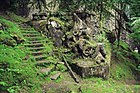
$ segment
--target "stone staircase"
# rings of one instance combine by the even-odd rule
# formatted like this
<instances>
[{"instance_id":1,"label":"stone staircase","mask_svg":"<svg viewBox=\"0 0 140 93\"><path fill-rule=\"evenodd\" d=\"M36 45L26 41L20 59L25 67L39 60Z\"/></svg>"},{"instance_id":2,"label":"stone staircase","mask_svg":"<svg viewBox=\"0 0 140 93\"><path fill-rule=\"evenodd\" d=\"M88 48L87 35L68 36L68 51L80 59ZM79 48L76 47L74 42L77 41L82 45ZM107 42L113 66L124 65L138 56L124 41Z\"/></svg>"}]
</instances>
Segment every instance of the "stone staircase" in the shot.
<instances>
[{"instance_id":1,"label":"stone staircase","mask_svg":"<svg viewBox=\"0 0 140 93\"><path fill-rule=\"evenodd\" d=\"M44 74L48 76L49 75L52 70L53 72L56 65L49 67L51 66L47 66L43 65L42 67L42 64L48 63L49 65L49 62L47 60L47 54L45 50L46 48L44 44L46 43L47 39L40 34L40 33L29 26L25 24L23 25L21 25L22 31L22 33L26 41L25 40L24 46L27 47L29 47L27 48L31 51L30 52L29 54L33 56L36 61L36 65L41 67L38 68L40 69L39 72ZM58 71L59 72L49 77L53 80L56 80L60 75L61 73Z\"/></svg>"},{"instance_id":2,"label":"stone staircase","mask_svg":"<svg viewBox=\"0 0 140 93\"><path fill-rule=\"evenodd\" d=\"M24 45L24 46L29 48L31 52L29 53L32 55L33 55L38 65L38 63L46 63L47 62L46 57L47 59L47 55L45 53L45 48L44 44L45 42L45 38L41 36L41 34L39 32L32 29L28 29L31 27L29 26L24 26L25 29L23 31L23 33L22 31L24 38L25 36L26 42Z\"/></svg>"},{"instance_id":3,"label":"stone staircase","mask_svg":"<svg viewBox=\"0 0 140 93\"><path fill-rule=\"evenodd\" d=\"M47 55L45 49L46 49L44 43L45 45L46 40L47 39L40 34L40 33L29 26L27 25L23 25L21 26L22 28L22 33L26 41L25 40L24 46L29 48L30 52L29 54L33 56L34 57L36 61L36 65L44 64L45 63L50 63L45 59L47 59ZM50 72L53 68L44 67L40 69L40 72L43 73L50 73Z\"/></svg>"}]
</instances>

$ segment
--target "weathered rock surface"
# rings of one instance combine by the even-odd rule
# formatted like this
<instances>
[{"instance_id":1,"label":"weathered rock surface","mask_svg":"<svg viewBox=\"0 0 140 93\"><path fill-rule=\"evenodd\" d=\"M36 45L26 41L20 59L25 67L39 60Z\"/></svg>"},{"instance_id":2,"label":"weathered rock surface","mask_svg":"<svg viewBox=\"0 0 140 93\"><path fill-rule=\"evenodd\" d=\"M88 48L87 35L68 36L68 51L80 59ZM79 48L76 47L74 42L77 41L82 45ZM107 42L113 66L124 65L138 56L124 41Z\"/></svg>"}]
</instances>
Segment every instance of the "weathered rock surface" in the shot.
<instances>
[{"instance_id":1,"label":"weathered rock surface","mask_svg":"<svg viewBox=\"0 0 140 93\"><path fill-rule=\"evenodd\" d=\"M34 25L35 27L40 29L41 33L42 33L53 40L56 47L59 47L64 46L71 50L75 55L74 60L72 63L77 68L78 74L79 74L83 77L97 76L105 78L109 77L110 59L111 52L108 46L107 40L103 34L105 31L106 30L110 30L106 27L109 27L101 24L99 16L95 14L96 15L88 14L83 18L82 19L80 15L83 13L74 13L73 15L69 16L71 19L69 17L68 22L64 22L57 18L53 17L47 18L49 19L42 18L42 15L34 15L40 18L40 20L36 21L35 21ZM75 59L83 59L79 62L80 61L75 61ZM109 25L110 27L110 23L105 25ZM89 59L91 60L86 60L85 62L85 59ZM68 23L71 25L66 25ZM43 15L44 17L46 16L44 15Z\"/></svg>"},{"instance_id":2,"label":"weathered rock surface","mask_svg":"<svg viewBox=\"0 0 140 93\"><path fill-rule=\"evenodd\" d=\"M52 68L44 68L39 71L42 73L43 73L47 74L51 72Z\"/></svg>"},{"instance_id":3,"label":"weathered rock surface","mask_svg":"<svg viewBox=\"0 0 140 93\"><path fill-rule=\"evenodd\" d=\"M50 78L53 80L55 80L59 78L61 74L59 71L57 74L56 72L56 74L51 76Z\"/></svg>"},{"instance_id":4,"label":"weathered rock surface","mask_svg":"<svg viewBox=\"0 0 140 93\"><path fill-rule=\"evenodd\" d=\"M80 61L75 61L77 62L73 64L72 67L74 71L82 77L85 78L86 77L90 77L94 76L99 77L104 77L102 78L107 79L109 76L109 68L110 68L108 64L109 63L104 63L104 62L99 65L95 62L96 60L91 61L93 60L88 60L82 61L84 60L78 60Z\"/></svg>"}]
</instances>

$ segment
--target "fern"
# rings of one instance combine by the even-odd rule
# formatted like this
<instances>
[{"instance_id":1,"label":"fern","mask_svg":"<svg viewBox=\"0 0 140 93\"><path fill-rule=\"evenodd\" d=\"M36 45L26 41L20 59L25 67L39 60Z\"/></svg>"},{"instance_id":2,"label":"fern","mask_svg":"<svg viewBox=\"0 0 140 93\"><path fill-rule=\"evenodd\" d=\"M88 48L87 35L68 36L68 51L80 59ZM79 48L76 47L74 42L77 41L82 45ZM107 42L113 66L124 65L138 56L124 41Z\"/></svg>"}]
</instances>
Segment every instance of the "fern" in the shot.
<instances>
[{"instance_id":1,"label":"fern","mask_svg":"<svg viewBox=\"0 0 140 93\"><path fill-rule=\"evenodd\" d=\"M131 20L133 21L131 25L134 32L130 35L131 37L134 41L133 44L134 42L135 46L138 46L140 43L140 17L133 17ZM139 54L133 53L131 54L138 60L140 60L140 58ZM138 65L138 71L140 69ZM140 61L139 64L140 66Z\"/></svg>"},{"instance_id":2,"label":"fern","mask_svg":"<svg viewBox=\"0 0 140 93\"><path fill-rule=\"evenodd\" d=\"M130 35L136 42L139 42L140 38L140 18L138 17L133 18L131 19L134 20L131 25L134 32Z\"/></svg>"}]
</instances>

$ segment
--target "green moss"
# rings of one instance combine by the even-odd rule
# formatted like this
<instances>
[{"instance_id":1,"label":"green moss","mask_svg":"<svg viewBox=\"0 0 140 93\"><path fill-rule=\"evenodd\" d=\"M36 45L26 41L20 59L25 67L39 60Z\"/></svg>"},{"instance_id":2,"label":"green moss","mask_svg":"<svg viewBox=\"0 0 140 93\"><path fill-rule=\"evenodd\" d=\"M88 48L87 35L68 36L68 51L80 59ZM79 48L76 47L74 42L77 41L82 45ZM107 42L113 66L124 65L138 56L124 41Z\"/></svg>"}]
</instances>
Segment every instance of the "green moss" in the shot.
<instances>
[{"instance_id":1,"label":"green moss","mask_svg":"<svg viewBox=\"0 0 140 93\"><path fill-rule=\"evenodd\" d=\"M20 41L24 41L24 39L19 27L14 23L8 20L7 20L0 16L0 22L2 25L4 29L2 31L1 29L0 37L0 41L5 44L10 46L14 46Z\"/></svg>"},{"instance_id":2,"label":"green moss","mask_svg":"<svg viewBox=\"0 0 140 93\"><path fill-rule=\"evenodd\" d=\"M5 30L7 30L3 32L8 32L11 36L16 34L17 35L23 37L20 31L20 29L16 24L12 22L7 20L0 16L0 23L4 25L5 26Z\"/></svg>"},{"instance_id":3,"label":"green moss","mask_svg":"<svg viewBox=\"0 0 140 93\"><path fill-rule=\"evenodd\" d=\"M87 41L87 42L90 46L95 47L97 46L97 42L96 42L92 40L93 41Z\"/></svg>"},{"instance_id":4,"label":"green moss","mask_svg":"<svg viewBox=\"0 0 140 93\"><path fill-rule=\"evenodd\" d=\"M15 14L16 13L8 12L7 11L7 15L10 19L11 17L11 20L18 23L27 22L29 20L26 18L24 18Z\"/></svg>"},{"instance_id":5,"label":"green moss","mask_svg":"<svg viewBox=\"0 0 140 93\"><path fill-rule=\"evenodd\" d=\"M134 76L131 68L133 68L134 64L130 63L132 62L128 60L130 59L125 59L128 61L122 60L119 61L118 59L119 62L115 61L117 62L112 61L113 63L112 62L113 65L111 67L111 71L110 69L111 73L111 77L116 80L124 80L129 79L133 80L134 78Z\"/></svg>"},{"instance_id":6,"label":"green moss","mask_svg":"<svg viewBox=\"0 0 140 93\"><path fill-rule=\"evenodd\" d=\"M3 46L5 45L0 45L0 52L1 50L0 55L0 81L4 82L8 85L3 85L0 90L5 90L12 91L13 89L14 93L16 91L21 91L17 88L21 88L25 86L27 87L28 86L33 86L30 89L34 88L35 86L39 85L39 78L36 74L37 70L34 65L33 62L33 60L29 59L28 62L24 63L23 60L26 55L26 52L24 52L28 50L24 49L24 47L18 46L17 46L13 48L14 47ZM22 51L21 49L22 47ZM29 89L28 91L30 91ZM17 87L14 87L15 86Z\"/></svg>"},{"instance_id":7,"label":"green moss","mask_svg":"<svg viewBox=\"0 0 140 93\"><path fill-rule=\"evenodd\" d=\"M11 35L10 37L9 33L4 33L3 31L0 35L0 41L2 42L6 40L11 39Z\"/></svg>"},{"instance_id":8,"label":"green moss","mask_svg":"<svg viewBox=\"0 0 140 93\"><path fill-rule=\"evenodd\" d=\"M49 20L52 20L58 22L63 28L65 25L65 23L59 19L55 17L50 17Z\"/></svg>"},{"instance_id":9,"label":"green moss","mask_svg":"<svg viewBox=\"0 0 140 93\"><path fill-rule=\"evenodd\" d=\"M58 64L56 68L57 71L59 71L63 72L67 70L66 66L63 64Z\"/></svg>"},{"instance_id":10,"label":"green moss","mask_svg":"<svg viewBox=\"0 0 140 93\"><path fill-rule=\"evenodd\" d=\"M105 42L105 43L104 47L107 55L106 56L106 61L109 65L111 62L111 53L112 49L111 51L111 46L109 42Z\"/></svg>"},{"instance_id":11,"label":"green moss","mask_svg":"<svg viewBox=\"0 0 140 93\"><path fill-rule=\"evenodd\" d=\"M18 43L17 45L17 41L12 37L23 38L20 28L14 23L5 19L2 17L0 17L0 22L4 28L4 29L0 31L0 42L1 40L0 47L0 83L0 90L9 91L7 92L14 93L18 93L23 91L24 90L29 91L27 92L33 93L35 92L31 92L37 90L35 89L40 89L40 80L38 75L37 77L37 70L34 65L35 64L35 60L34 60L28 55L29 57L28 62L24 61L26 57L29 52L29 50L25 48L22 44ZM14 46L10 47L8 43L14 44ZM6 42L6 45L4 45L5 43L3 45L3 42ZM27 89L24 89L25 88Z\"/></svg>"},{"instance_id":12,"label":"green moss","mask_svg":"<svg viewBox=\"0 0 140 93\"><path fill-rule=\"evenodd\" d=\"M102 78L89 78L84 80L84 84L82 84L81 88L83 92L84 93L134 93L135 90L135 93L139 93L137 89L140 89L140 86L134 85L133 87L125 84L126 83L120 82L118 82L112 79L106 81L101 79Z\"/></svg>"}]
</instances>

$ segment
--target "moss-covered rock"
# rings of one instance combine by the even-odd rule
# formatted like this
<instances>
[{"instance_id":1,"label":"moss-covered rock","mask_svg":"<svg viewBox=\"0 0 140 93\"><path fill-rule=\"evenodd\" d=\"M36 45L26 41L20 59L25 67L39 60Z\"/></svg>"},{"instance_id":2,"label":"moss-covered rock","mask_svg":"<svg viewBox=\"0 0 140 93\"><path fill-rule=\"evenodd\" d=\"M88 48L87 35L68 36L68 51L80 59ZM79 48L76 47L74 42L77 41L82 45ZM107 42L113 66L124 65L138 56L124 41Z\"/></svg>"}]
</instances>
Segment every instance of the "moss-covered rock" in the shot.
<instances>
[{"instance_id":1,"label":"moss-covered rock","mask_svg":"<svg viewBox=\"0 0 140 93\"><path fill-rule=\"evenodd\" d=\"M41 33L42 33L53 40L55 45L58 47L64 46L65 47L71 50L75 55L75 59L81 58L86 59L90 58L93 61L89 61L96 66L100 66L102 64L102 66L99 68L106 66L104 67L108 67L104 70L108 70L105 76L109 75L110 59L111 55L111 51L109 46L108 41L105 37L105 33L101 30L106 30L104 29L103 29L103 23L97 21L98 19L99 21L98 16L93 17L88 17L88 19L90 19L87 24L84 18L84 20L80 19L76 13L73 15L70 21L69 19L68 22L63 21L60 19L56 17L48 17L48 19L42 20L43 19L38 20L34 20L35 24L35 27L41 31ZM95 32L94 28L90 25L95 25L95 27L98 27ZM67 24L71 23L72 28L70 30L69 27L71 27ZM96 17L96 22L92 22L95 18ZM100 28L99 25L99 24L102 25ZM90 75L92 76L96 73L92 74ZM86 61L84 61L85 63L83 64L86 64ZM75 63L79 64L79 62L77 62ZM99 71L98 73L99 73L103 71ZM89 73L87 72L82 72L85 73ZM100 75L98 76L103 76L101 75ZM71 63L73 63L72 61ZM79 66L78 64L77 66ZM75 19L72 19L73 18ZM104 66L103 65L104 64Z\"/></svg>"}]
</instances>

